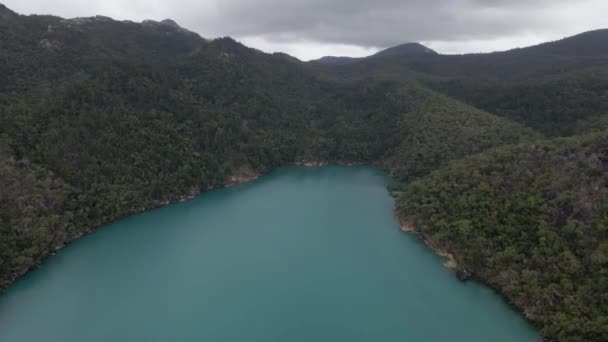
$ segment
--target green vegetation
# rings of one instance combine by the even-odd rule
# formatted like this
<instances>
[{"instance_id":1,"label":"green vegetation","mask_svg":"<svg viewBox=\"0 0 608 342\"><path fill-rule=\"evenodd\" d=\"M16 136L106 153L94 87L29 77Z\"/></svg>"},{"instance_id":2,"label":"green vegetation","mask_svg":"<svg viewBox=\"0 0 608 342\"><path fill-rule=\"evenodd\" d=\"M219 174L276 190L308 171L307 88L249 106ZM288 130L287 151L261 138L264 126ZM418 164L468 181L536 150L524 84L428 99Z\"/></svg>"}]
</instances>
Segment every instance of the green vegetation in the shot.
<instances>
[{"instance_id":1,"label":"green vegetation","mask_svg":"<svg viewBox=\"0 0 608 342\"><path fill-rule=\"evenodd\" d=\"M369 163L384 167L397 178L411 183L396 190L399 215L415 221L418 230L435 244L454 253L461 267L498 290L540 328L547 340L574 341L608 341L608 227L608 135L608 70L607 31L599 31L531 48L484 55L445 56L427 52L422 45L408 45L364 59L304 63L283 54L269 55L246 47L229 38L208 41L170 22L120 22L101 17L66 20L51 16L19 16L0 5L0 147L0 287L6 287L54 251L96 227L124 216L224 185L231 176L248 176L301 160Z\"/></svg>"},{"instance_id":2,"label":"green vegetation","mask_svg":"<svg viewBox=\"0 0 608 342\"><path fill-rule=\"evenodd\" d=\"M2 192L6 203L21 197L30 205L2 210L3 243L7 244L0 263L0 283L5 286L57 249L93 228L133 213L224 185L230 177L261 173L301 159L370 162L381 160L392 152L411 128L407 123L395 126L394 118L409 109L418 97L427 104L442 97L413 84L406 87L394 82L345 82L327 77L319 78L301 63L283 55L268 55L248 48L229 38L207 41L191 33L164 23L139 24L118 22L105 18L91 18L65 21L55 17L22 17L10 15L0 28L5 49L0 50L0 58L6 60L7 76L0 85L0 128L5 154L3 178L12 185ZM521 140L530 132L514 125L504 139L500 135L487 144L491 146ZM452 111L455 117L467 114L466 124L474 124L477 116L482 124L487 124L485 115L464 106L464 110ZM14 178L27 173L37 181L30 186L18 186ZM470 144L450 157L456 159L480 148ZM436 160L419 160L420 167L428 171L436 165ZM445 135L456 141L458 136L445 129ZM27 223L30 216L36 216L35 224ZM37 202L32 198L47 198Z\"/></svg>"},{"instance_id":3,"label":"green vegetation","mask_svg":"<svg viewBox=\"0 0 608 342\"><path fill-rule=\"evenodd\" d=\"M608 214L608 132L590 134L578 137L502 148L464 159L400 189L397 202L399 215L416 225L416 229L436 245L453 253L458 261L460 269L472 272L477 278L499 290L508 300L525 313L526 317L542 327L542 334L548 338L563 341L602 341L608 338Z\"/></svg>"},{"instance_id":4,"label":"green vegetation","mask_svg":"<svg viewBox=\"0 0 608 342\"><path fill-rule=\"evenodd\" d=\"M581 75L544 81L506 82L489 81L483 82L472 80L452 80L439 83L431 84L434 89L459 99L474 106L532 127L544 133L548 136L565 136L577 133L577 125L583 124L586 120L595 119L608 113L608 77L584 73Z\"/></svg>"},{"instance_id":5,"label":"green vegetation","mask_svg":"<svg viewBox=\"0 0 608 342\"><path fill-rule=\"evenodd\" d=\"M402 127L398 147L383 161L383 166L399 179L410 180L424 175L435 169L445 166L450 162L468 155L478 153L495 146L518 143L524 141L531 141L540 137L533 130L476 109L449 98L437 95L428 90L411 88L401 88L400 92L390 97L387 102L406 111L396 112L400 114L393 116L392 122Z\"/></svg>"}]
</instances>

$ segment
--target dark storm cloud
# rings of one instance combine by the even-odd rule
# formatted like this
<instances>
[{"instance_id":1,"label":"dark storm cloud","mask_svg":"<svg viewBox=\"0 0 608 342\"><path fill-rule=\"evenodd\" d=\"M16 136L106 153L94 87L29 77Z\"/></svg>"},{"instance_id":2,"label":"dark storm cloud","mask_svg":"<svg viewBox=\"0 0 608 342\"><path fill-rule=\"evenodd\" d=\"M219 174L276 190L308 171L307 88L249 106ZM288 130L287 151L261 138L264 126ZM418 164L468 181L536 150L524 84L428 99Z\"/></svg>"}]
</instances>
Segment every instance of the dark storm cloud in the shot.
<instances>
[{"instance_id":1,"label":"dark storm cloud","mask_svg":"<svg viewBox=\"0 0 608 342\"><path fill-rule=\"evenodd\" d=\"M515 1L497 0L443 0L433 1L411 0L335 0L331 1L314 0L279 1L269 0L229 0L218 3L218 17L207 18L206 25L214 31L221 32L236 36L262 36L275 41L292 41L297 38L330 43L339 43L366 46L388 46L407 41L483 39L515 34L523 31L541 29L551 26L547 16L552 8L559 8L572 2L564 0Z\"/></svg>"},{"instance_id":2,"label":"dark storm cloud","mask_svg":"<svg viewBox=\"0 0 608 342\"><path fill-rule=\"evenodd\" d=\"M437 48L452 52L486 51L498 48L510 48L514 44L525 44L534 43L550 38L557 38L606 25L604 13L608 12L608 0L128 0L53 0L0 0L10 7L22 13L51 13L67 17L86 16L101 14L121 19L139 20L172 18L185 27L198 32L205 37L210 38L227 35L243 39L265 50L285 49L291 51L311 51L307 57L329 50L334 51L340 47L358 48L360 53L365 53L364 48L380 48L411 41L426 42Z\"/></svg>"}]
</instances>

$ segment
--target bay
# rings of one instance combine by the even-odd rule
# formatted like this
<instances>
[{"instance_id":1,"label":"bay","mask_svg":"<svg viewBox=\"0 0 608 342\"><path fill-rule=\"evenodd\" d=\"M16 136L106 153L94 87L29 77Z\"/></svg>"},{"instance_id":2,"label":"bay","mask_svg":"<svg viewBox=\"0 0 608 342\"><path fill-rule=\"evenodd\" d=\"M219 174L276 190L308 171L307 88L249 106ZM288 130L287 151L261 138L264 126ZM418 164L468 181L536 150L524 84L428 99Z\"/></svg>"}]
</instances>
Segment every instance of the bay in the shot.
<instances>
[{"instance_id":1,"label":"bay","mask_svg":"<svg viewBox=\"0 0 608 342\"><path fill-rule=\"evenodd\" d=\"M253 183L206 193L194 200L139 214L104 227L74 243L46 261L41 268L23 277L0 298L0 342L45 341L49 342L218 341L282 341L415 341L539 341L538 333L491 290L474 282L459 282L452 272L442 267L443 260L412 236L401 232L393 216L394 202L385 188L392 181L386 174L374 168L333 166L310 168L292 166L279 169Z\"/></svg>"}]
</instances>

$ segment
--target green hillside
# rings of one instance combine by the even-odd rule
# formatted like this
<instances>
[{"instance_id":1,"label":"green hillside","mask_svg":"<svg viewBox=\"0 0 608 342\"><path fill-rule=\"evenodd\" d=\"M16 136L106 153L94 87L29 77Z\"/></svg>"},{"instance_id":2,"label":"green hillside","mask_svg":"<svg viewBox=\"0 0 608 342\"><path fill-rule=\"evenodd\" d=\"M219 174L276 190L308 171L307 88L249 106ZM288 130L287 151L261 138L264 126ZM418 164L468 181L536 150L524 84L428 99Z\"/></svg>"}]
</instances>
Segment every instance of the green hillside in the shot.
<instances>
[{"instance_id":1,"label":"green hillside","mask_svg":"<svg viewBox=\"0 0 608 342\"><path fill-rule=\"evenodd\" d=\"M403 88L389 98L387 102L398 107L393 118L393 122L400 127L399 143L394 151L389 154L382 165L398 178L404 180L415 179L465 156L478 153L493 147L508 144L513 144L525 141L532 141L541 137L531 129L525 127L466 105L448 97L438 95L429 90L422 88Z\"/></svg>"},{"instance_id":2,"label":"green hillside","mask_svg":"<svg viewBox=\"0 0 608 342\"><path fill-rule=\"evenodd\" d=\"M428 103L445 101L443 97L414 85L404 88L399 84L388 82L364 82L346 83L318 77L299 61L250 49L229 38L208 41L170 23L124 23L101 17L66 20L55 17L11 16L10 22L0 26L5 49L0 51L10 77L3 82L0 94L0 134L11 156L4 169L12 176L19 175L15 165L37 177L48 173L53 182L38 180L36 186L11 186L6 198L45 198L52 195L57 184L64 184L66 196L53 201L41 201L35 208L2 210L3 240L10 245L0 264L0 282L5 286L56 249L93 228L133 213L223 185L232 177L245 177L267 172L278 166L304 159L374 163L389 157L406 136L413 135L415 122L405 117L402 124L395 125L396 118L416 107L419 113ZM452 101L439 107L454 120L443 125L469 125L471 135L447 134L453 143L476 136L474 125L509 127L505 134L489 137L487 133L481 133L487 141L479 145L471 141L453 154L451 160L492 146L515 142L533 134L523 127L487 119L489 115ZM418 173L428 171L441 164L436 157L417 160ZM45 224L43 231L28 227L22 220L30 215ZM434 150L436 139L423 143L426 150ZM392 165L399 167L401 161L393 158Z\"/></svg>"},{"instance_id":3,"label":"green hillside","mask_svg":"<svg viewBox=\"0 0 608 342\"><path fill-rule=\"evenodd\" d=\"M433 244L454 253L462 274L468 272L498 290L540 329L548 341L608 341L608 227L608 74L607 31L597 31L538 46L491 54L448 56L427 52L422 45L405 45L374 57L334 63L305 63L283 54L264 54L227 37L208 41L171 21L134 23L102 17L64 19L52 16L21 16L0 5L0 145L0 288L4 288L58 249L95 228L125 216L258 175L297 161L355 162L381 166L405 184L395 189L399 215L415 223L419 233Z\"/></svg>"},{"instance_id":4,"label":"green hillside","mask_svg":"<svg viewBox=\"0 0 608 342\"><path fill-rule=\"evenodd\" d=\"M603 341L608 337L608 208L608 133L602 132L569 138L502 148L464 159L396 190L398 213L405 221L413 223L418 231L430 240L432 244L454 254L461 272L470 272L477 278L497 289L529 319L541 327L543 335L549 340L572 341Z\"/></svg>"}]
</instances>

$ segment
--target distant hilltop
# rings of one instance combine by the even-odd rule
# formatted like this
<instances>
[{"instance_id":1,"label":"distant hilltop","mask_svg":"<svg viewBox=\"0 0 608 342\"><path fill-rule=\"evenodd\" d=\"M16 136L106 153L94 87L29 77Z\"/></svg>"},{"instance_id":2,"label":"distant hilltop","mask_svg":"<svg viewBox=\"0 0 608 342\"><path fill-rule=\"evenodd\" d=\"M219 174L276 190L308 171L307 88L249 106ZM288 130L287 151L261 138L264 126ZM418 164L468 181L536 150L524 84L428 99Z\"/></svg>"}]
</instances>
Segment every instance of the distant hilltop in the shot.
<instances>
[{"instance_id":1,"label":"distant hilltop","mask_svg":"<svg viewBox=\"0 0 608 342\"><path fill-rule=\"evenodd\" d=\"M342 57L326 56L311 62L316 62L324 64L333 65L349 64L350 63L367 59L383 57L411 56L430 55L438 55L437 52L419 43L407 43L399 45L381 51L373 55L366 57L355 58L351 57Z\"/></svg>"}]
</instances>

